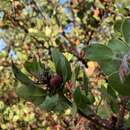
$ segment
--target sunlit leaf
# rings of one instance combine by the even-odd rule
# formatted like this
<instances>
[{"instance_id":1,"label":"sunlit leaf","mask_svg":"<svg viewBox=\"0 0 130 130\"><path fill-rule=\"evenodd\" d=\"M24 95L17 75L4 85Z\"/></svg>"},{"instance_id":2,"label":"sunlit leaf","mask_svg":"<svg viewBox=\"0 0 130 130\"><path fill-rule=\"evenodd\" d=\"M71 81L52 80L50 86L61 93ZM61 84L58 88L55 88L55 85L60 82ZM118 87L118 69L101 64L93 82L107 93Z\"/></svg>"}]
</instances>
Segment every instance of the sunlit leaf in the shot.
<instances>
[{"instance_id":1,"label":"sunlit leaf","mask_svg":"<svg viewBox=\"0 0 130 130\"><path fill-rule=\"evenodd\" d=\"M92 45L91 45L87 48L86 48L85 52L86 50L86 59L88 59L92 61L96 61L107 60L111 60L113 57L113 53L111 49L104 45L98 44L94 44Z\"/></svg>"}]
</instances>

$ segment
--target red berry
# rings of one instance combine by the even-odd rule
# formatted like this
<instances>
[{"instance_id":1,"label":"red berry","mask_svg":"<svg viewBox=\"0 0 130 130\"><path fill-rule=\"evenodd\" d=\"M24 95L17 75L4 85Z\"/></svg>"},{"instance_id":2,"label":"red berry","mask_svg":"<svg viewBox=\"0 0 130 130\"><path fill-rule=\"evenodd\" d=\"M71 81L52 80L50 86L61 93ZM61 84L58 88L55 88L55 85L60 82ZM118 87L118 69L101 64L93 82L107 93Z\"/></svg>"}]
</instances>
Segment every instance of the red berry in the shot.
<instances>
[{"instance_id":1,"label":"red berry","mask_svg":"<svg viewBox=\"0 0 130 130\"><path fill-rule=\"evenodd\" d=\"M50 86L55 87L61 86L60 85L62 81L62 77L60 75L56 75L51 78L49 84L50 82Z\"/></svg>"}]
</instances>

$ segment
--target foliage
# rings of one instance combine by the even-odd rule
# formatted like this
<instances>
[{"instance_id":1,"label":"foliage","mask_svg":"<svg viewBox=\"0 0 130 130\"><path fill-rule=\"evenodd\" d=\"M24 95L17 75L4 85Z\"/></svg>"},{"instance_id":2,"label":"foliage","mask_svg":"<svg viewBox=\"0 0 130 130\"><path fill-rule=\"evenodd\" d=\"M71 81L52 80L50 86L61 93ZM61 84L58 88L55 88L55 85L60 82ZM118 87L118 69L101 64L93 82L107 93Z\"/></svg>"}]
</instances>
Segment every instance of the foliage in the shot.
<instances>
[{"instance_id":1,"label":"foliage","mask_svg":"<svg viewBox=\"0 0 130 130\"><path fill-rule=\"evenodd\" d=\"M12 80L11 86L13 86L18 96L26 100L32 102L43 110L49 112L54 112L59 114L64 113L66 109L71 110L72 114L75 118L77 113L89 120L93 127L101 129L102 128L110 130L124 130L129 128L129 120L130 116L129 114L130 78L130 21L128 17L129 13L129 3L124 0L123 1L117 0L114 2L110 0L71 0L61 4L56 0L51 1L47 0L42 1L40 0L29 0L12 1L9 0L5 1L1 1L3 7L0 6L1 10L1 16L0 27L2 31L0 32L1 38L5 40L8 45L5 48L1 53L0 57L4 57L2 61L2 68L0 68L3 72L5 67L9 69L11 77L15 76L16 83ZM92 77L86 72L87 66L92 60L98 64L96 68L102 77L103 81L95 85L92 84ZM11 72L11 68L12 66L13 74ZM6 116L6 111L4 112Z\"/></svg>"}]
</instances>

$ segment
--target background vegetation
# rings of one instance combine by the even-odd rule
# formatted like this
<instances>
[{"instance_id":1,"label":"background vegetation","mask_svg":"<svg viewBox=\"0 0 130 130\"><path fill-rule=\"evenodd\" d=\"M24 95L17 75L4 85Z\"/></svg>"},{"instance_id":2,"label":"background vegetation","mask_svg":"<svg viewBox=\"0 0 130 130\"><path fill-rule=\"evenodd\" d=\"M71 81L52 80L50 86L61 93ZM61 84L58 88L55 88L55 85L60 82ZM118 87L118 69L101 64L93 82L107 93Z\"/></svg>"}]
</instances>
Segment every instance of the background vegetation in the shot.
<instances>
[{"instance_id":1,"label":"background vegetation","mask_svg":"<svg viewBox=\"0 0 130 130\"><path fill-rule=\"evenodd\" d=\"M66 0L65 2L56 0L0 0L0 129L5 130L66 130L88 130L109 129L104 123L107 121L102 119L109 119L110 126L114 125L110 129L126 130L130 128L129 104L128 100L125 102L129 95L129 87L126 89L117 89L120 85L119 81L124 79L126 75L120 70L120 79L111 72L115 72L115 68L119 69L118 60L116 59L111 59L111 53L104 46L109 44L109 48L113 51L115 55L125 55L129 48L129 32L130 26L129 22L130 8L130 0ZM102 118L95 117L94 121L87 120L82 114L77 112L77 108L74 103L72 108L68 107L64 104L58 105L55 111L51 111L54 106L56 101L61 102L54 93L57 92L57 84L56 86L52 80L51 88L49 88L49 94L54 98L48 97L41 107L45 109L40 109L38 105L43 100L44 96L43 94L40 98L36 96L40 92L35 90L30 92L31 89L27 89L24 87L20 90L22 84L16 79L18 79L29 86L33 86L31 82L27 79L19 78L21 75L20 70L26 75L41 87L44 87L43 82L45 83L47 77L50 73L54 75L54 77L57 72L67 77L62 77L64 83L66 96L73 101L72 94L73 89L77 86L82 90L82 89L88 92L89 100L93 105L94 112ZM76 97L77 96L85 95L80 93L80 90L76 90L75 94L75 100L77 99L76 103L82 102L86 103L86 98L85 101L83 96L80 101ZM113 89L108 92L108 82L113 86L114 83L114 91ZM31 98L34 102L34 105L30 100L30 95L32 96L33 93L38 99L38 100ZM117 122L118 113L124 113L124 115L118 117L124 117ZM70 81L71 73L68 66L68 62L69 60L73 75ZM56 65L56 57L60 57L61 64ZM124 103L125 109L119 110L122 102ZM111 73L113 77L108 81L107 77ZM129 86L129 74L128 76L128 82L124 82ZM64 66L60 70L56 69L60 66ZM126 96L125 98L120 96L120 93ZM12 61L14 66L12 72ZM41 70L43 66L46 71ZM44 110L50 109L48 113ZM53 50L53 48L58 48L58 50ZM82 104L78 104L81 109ZM127 48L121 43L126 44ZM92 45L92 48L86 49ZM91 113L87 113L88 117ZM76 71L78 75L76 78ZM89 86L88 83L88 77L89 79ZM117 58L121 57L113 57Z\"/></svg>"}]
</instances>

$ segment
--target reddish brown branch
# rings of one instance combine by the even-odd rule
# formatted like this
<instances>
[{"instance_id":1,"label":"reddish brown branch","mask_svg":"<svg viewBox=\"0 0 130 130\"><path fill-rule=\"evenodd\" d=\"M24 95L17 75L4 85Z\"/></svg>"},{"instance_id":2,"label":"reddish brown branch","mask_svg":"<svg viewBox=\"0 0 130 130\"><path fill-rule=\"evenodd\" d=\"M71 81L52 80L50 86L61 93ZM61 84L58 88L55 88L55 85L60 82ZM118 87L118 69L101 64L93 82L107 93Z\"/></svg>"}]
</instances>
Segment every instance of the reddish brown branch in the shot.
<instances>
[{"instance_id":1,"label":"reddish brown branch","mask_svg":"<svg viewBox=\"0 0 130 130\"><path fill-rule=\"evenodd\" d=\"M82 116L86 118L90 121L94 123L94 124L99 126L107 130L115 130L114 126L113 128L110 121L109 120L103 119L95 113L95 114L88 116L84 114L84 113L79 110L78 109L78 113L82 115Z\"/></svg>"}]
</instances>

